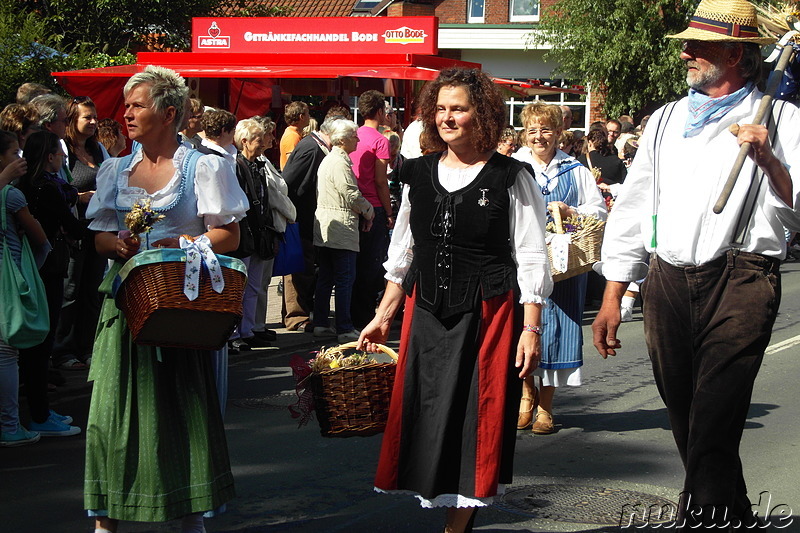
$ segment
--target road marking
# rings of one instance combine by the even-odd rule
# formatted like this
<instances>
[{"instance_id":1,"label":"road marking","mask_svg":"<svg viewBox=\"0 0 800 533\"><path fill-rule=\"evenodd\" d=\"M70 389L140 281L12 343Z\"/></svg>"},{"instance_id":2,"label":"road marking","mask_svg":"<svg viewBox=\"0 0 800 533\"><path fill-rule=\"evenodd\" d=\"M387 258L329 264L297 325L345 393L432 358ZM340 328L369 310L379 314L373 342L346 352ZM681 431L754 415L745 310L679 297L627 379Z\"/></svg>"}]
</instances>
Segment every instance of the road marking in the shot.
<instances>
[{"instance_id":1,"label":"road marking","mask_svg":"<svg viewBox=\"0 0 800 533\"><path fill-rule=\"evenodd\" d=\"M792 347L800 344L800 335L796 336L770 346L765 350L765 355L770 355Z\"/></svg>"}]
</instances>

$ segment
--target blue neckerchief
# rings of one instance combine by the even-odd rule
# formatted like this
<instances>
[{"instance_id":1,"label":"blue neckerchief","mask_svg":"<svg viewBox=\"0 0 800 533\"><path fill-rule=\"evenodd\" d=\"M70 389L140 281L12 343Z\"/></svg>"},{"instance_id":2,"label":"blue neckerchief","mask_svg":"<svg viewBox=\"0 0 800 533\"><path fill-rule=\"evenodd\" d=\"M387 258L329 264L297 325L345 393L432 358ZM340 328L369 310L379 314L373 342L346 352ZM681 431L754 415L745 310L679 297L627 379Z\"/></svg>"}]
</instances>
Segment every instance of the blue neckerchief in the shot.
<instances>
[{"instance_id":1,"label":"blue neckerchief","mask_svg":"<svg viewBox=\"0 0 800 533\"><path fill-rule=\"evenodd\" d=\"M689 90L688 100L689 104L689 112L685 126L684 137L691 137L697 135L702 128L707 124L721 118L742 101L755 87L754 82L748 82L746 85L733 93L717 98L712 98L693 89Z\"/></svg>"},{"instance_id":2,"label":"blue neckerchief","mask_svg":"<svg viewBox=\"0 0 800 533\"><path fill-rule=\"evenodd\" d=\"M541 193L546 196L552 192L549 188L551 182L556 178L570 171L581 164L576 160L571 158L569 159L565 159L557 163L556 173L553 177L549 177L545 172L540 172L546 181L545 185L541 187ZM565 166L568 168L561 168Z\"/></svg>"}]
</instances>

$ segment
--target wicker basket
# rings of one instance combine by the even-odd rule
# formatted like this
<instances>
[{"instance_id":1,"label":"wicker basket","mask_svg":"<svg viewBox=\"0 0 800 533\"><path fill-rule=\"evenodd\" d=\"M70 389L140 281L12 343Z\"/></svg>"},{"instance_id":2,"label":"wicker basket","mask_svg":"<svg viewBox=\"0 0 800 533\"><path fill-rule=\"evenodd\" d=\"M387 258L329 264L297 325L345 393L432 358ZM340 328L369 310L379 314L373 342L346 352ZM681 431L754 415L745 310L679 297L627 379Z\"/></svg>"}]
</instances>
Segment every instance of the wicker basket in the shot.
<instances>
[{"instance_id":1,"label":"wicker basket","mask_svg":"<svg viewBox=\"0 0 800 533\"><path fill-rule=\"evenodd\" d=\"M336 368L313 373L309 377L311 389L314 395L314 403L322 436L331 437L369 436L383 432L387 421L391 394L395 376L396 364L392 363L372 363L360 366ZM398 356L390 347L378 345L382 352L387 354L396 361ZM352 342L338 346L340 350L355 348L358 343Z\"/></svg>"},{"instance_id":2,"label":"wicker basket","mask_svg":"<svg viewBox=\"0 0 800 533\"><path fill-rule=\"evenodd\" d=\"M207 271L203 269L200 280L198 297L194 300L189 300L183 291L185 272L185 253L179 249L159 249L140 252L122 267L115 283L115 297L117 306L125 315L133 340L137 344L208 350L216 350L223 347L241 318L244 288L246 283L246 269L243 263L238 259L217 255L225 283L224 290L220 293L213 291Z\"/></svg>"},{"instance_id":3,"label":"wicker basket","mask_svg":"<svg viewBox=\"0 0 800 533\"><path fill-rule=\"evenodd\" d=\"M580 230L573 234L568 250L567 270L563 272L553 267L552 252L550 244L548 242L548 256L551 266L551 273L554 283L591 271L593 263L600 261L601 248L604 232L605 222L601 221L599 225L587 231ZM559 209L555 209L552 213L557 234L564 234L564 228Z\"/></svg>"}]
</instances>

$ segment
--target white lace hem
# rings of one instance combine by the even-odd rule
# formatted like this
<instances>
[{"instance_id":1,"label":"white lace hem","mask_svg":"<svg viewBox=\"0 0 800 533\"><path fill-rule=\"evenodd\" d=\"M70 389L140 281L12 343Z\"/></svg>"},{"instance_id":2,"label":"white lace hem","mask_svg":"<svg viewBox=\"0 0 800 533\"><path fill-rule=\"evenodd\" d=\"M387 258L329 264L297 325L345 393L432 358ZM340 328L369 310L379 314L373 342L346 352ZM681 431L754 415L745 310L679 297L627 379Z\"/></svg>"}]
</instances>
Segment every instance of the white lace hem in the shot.
<instances>
[{"instance_id":1,"label":"white lace hem","mask_svg":"<svg viewBox=\"0 0 800 533\"><path fill-rule=\"evenodd\" d=\"M374 490L379 493L388 494L405 494L415 496L419 501L422 508L450 507L461 508L486 507L492 505L496 497L504 495L505 489L505 484L498 484L496 495L484 498L474 498L465 496L458 494L441 494L430 500L426 499L416 492L408 490L384 490L374 486Z\"/></svg>"},{"instance_id":2,"label":"white lace hem","mask_svg":"<svg viewBox=\"0 0 800 533\"><path fill-rule=\"evenodd\" d=\"M550 386L558 388L564 386L582 386L582 376L581 367L576 368L560 369L545 369L537 368L532 375L541 378L541 386Z\"/></svg>"}]
</instances>

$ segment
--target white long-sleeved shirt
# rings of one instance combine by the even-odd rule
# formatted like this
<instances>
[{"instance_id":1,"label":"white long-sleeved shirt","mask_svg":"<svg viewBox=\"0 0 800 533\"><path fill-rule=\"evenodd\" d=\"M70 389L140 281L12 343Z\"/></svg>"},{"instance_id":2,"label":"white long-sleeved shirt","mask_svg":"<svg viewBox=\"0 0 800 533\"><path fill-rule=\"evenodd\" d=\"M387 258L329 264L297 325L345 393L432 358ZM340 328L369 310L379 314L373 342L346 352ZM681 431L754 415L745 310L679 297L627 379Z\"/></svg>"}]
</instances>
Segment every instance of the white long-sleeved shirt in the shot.
<instances>
[{"instance_id":1,"label":"white long-sleeved shirt","mask_svg":"<svg viewBox=\"0 0 800 533\"><path fill-rule=\"evenodd\" d=\"M530 174L525 170L521 170L517 176L516 182L509 190L510 204L509 219L512 250L517 266L517 280L521 291L519 303L543 303L551 293L553 284L544 236L545 215L545 203ZM410 227L410 217L411 205L408 192L409 186L404 184L402 203L396 220L388 253L388 258L384 265L387 272L386 279L401 284L413 258L414 239ZM450 193L468 186L476 177L484 165L478 165L459 172L448 172L448 168L440 161L438 170L439 182Z\"/></svg>"},{"instance_id":2,"label":"white long-sleeved shirt","mask_svg":"<svg viewBox=\"0 0 800 533\"><path fill-rule=\"evenodd\" d=\"M682 135L688 112L687 97L676 103L668 120L665 114L666 106L653 113L606 227L602 251L602 261L596 267L608 280L631 281L642 278L646 272L645 258L654 251L664 260L676 266L697 266L721 256L732 247L731 243L746 197L755 164L750 157L746 160L727 205L720 215L712 211L739 151L736 137L727 130L731 124L752 124L762 93L754 91L720 120L706 125L698 135L686 138ZM749 223L741 250L781 258L786 255L784 227L800 231L800 218L796 209L787 205L775 194L765 176L758 190L754 211ZM800 113L794 105L778 102L773 111L776 117L781 106L785 106L779 122L773 150L789 171L793 185L794 207L800 197ZM654 217L656 221L656 245L652 244Z\"/></svg>"}]
</instances>

